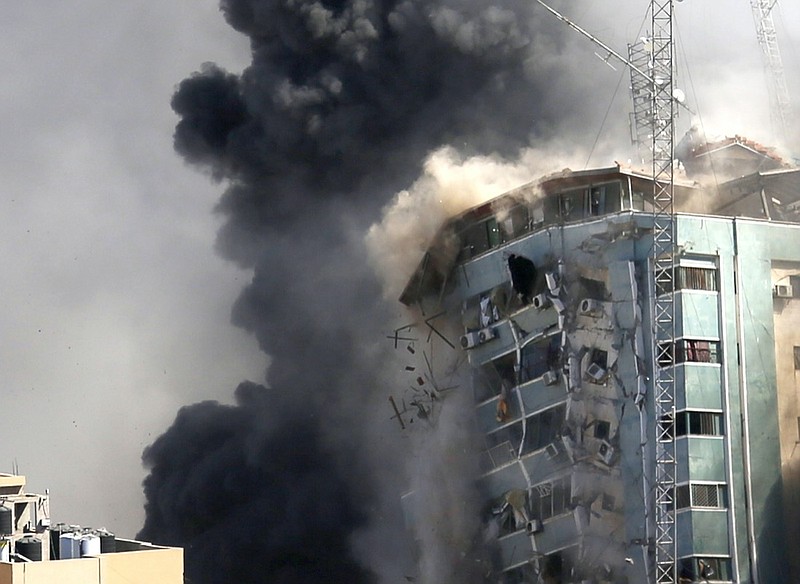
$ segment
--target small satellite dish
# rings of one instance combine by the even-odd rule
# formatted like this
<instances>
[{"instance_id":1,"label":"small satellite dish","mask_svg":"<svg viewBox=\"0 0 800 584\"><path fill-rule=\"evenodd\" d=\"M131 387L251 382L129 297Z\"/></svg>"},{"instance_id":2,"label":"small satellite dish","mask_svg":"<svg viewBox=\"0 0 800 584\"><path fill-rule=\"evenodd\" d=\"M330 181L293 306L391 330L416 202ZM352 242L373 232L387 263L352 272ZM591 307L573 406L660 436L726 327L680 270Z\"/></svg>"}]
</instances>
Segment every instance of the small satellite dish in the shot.
<instances>
[{"instance_id":1,"label":"small satellite dish","mask_svg":"<svg viewBox=\"0 0 800 584\"><path fill-rule=\"evenodd\" d=\"M640 37L640 41L644 50L648 53L652 53L653 47L652 43L652 39L648 37Z\"/></svg>"},{"instance_id":2,"label":"small satellite dish","mask_svg":"<svg viewBox=\"0 0 800 584\"><path fill-rule=\"evenodd\" d=\"M667 79L660 75L656 75L654 79L654 81L657 86L661 86L665 84L667 81Z\"/></svg>"},{"instance_id":3,"label":"small satellite dish","mask_svg":"<svg viewBox=\"0 0 800 584\"><path fill-rule=\"evenodd\" d=\"M684 104L686 100L686 96L684 91L679 88L675 88L673 91L673 96L674 100L681 104Z\"/></svg>"}]
</instances>

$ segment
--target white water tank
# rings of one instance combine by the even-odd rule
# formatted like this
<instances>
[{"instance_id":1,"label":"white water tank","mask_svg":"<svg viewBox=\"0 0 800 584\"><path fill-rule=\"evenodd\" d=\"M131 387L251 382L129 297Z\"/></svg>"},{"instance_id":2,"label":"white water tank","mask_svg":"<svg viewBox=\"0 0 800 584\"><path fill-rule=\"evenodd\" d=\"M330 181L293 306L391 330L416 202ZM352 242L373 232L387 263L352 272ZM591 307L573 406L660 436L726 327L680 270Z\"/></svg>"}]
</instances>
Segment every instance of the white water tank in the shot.
<instances>
[{"instance_id":1,"label":"white water tank","mask_svg":"<svg viewBox=\"0 0 800 584\"><path fill-rule=\"evenodd\" d=\"M87 533L82 536L80 542L80 553L81 557L101 555L101 543L100 536L95 533Z\"/></svg>"}]
</instances>

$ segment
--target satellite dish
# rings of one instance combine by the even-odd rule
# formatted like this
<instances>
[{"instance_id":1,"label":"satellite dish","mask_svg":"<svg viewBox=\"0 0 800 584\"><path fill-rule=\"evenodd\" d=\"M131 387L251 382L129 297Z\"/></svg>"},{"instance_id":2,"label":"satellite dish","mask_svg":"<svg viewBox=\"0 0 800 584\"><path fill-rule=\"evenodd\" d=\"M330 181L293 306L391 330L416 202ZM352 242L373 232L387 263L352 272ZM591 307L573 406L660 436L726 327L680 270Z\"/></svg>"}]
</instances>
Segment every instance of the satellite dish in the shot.
<instances>
[{"instance_id":1,"label":"satellite dish","mask_svg":"<svg viewBox=\"0 0 800 584\"><path fill-rule=\"evenodd\" d=\"M673 96L674 100L681 104L684 104L686 100L686 96L684 91L679 88L675 88L673 92Z\"/></svg>"},{"instance_id":2,"label":"satellite dish","mask_svg":"<svg viewBox=\"0 0 800 584\"><path fill-rule=\"evenodd\" d=\"M653 48L652 39L648 37L640 37L640 41L642 45L644 50L648 53L652 54L652 53Z\"/></svg>"}]
</instances>

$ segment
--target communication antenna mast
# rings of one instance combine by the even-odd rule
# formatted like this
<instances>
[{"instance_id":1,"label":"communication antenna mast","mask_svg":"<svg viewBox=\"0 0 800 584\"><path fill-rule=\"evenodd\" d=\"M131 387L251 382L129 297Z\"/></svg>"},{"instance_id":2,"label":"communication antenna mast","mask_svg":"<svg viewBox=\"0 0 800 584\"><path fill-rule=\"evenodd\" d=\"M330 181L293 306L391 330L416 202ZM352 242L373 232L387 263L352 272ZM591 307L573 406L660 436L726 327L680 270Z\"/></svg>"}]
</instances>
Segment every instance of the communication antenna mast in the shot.
<instances>
[{"instance_id":1,"label":"communication antenna mast","mask_svg":"<svg viewBox=\"0 0 800 584\"><path fill-rule=\"evenodd\" d=\"M792 119L792 107L787 84L785 79L783 66L774 23L772 15L772 11L778 0L750 0L752 10L756 28L756 32L762 55L762 59L768 78L770 106L770 112L774 129L785 140L787 130L790 126Z\"/></svg>"},{"instance_id":2,"label":"communication antenna mast","mask_svg":"<svg viewBox=\"0 0 800 584\"><path fill-rule=\"evenodd\" d=\"M675 486L676 468L674 428L675 416L675 377L673 364L675 355L674 304L673 268L675 240L673 193L674 189L673 163L674 157L674 109L672 20L673 0L651 0L650 6L652 22L652 109L653 237L652 259L653 271L652 328L655 358L653 365L654 395L654 408L656 420L654 512L655 580L656 584L677 583L675 521Z\"/></svg>"}]
</instances>

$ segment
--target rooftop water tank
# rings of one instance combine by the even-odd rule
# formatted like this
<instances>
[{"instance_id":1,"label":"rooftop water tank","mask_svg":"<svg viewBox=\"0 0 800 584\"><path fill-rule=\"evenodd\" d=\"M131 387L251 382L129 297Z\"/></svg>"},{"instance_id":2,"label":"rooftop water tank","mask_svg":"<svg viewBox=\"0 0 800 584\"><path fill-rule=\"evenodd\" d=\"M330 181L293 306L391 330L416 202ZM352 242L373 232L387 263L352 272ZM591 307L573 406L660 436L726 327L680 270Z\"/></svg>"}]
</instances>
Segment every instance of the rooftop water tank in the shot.
<instances>
[{"instance_id":1,"label":"rooftop water tank","mask_svg":"<svg viewBox=\"0 0 800 584\"><path fill-rule=\"evenodd\" d=\"M15 553L16 553L32 561L42 561L42 544L40 539L32 536L26 536L16 541L15 548Z\"/></svg>"},{"instance_id":2,"label":"rooftop water tank","mask_svg":"<svg viewBox=\"0 0 800 584\"><path fill-rule=\"evenodd\" d=\"M72 559L80 557L80 546L81 534L73 532L62 533L59 537L59 559Z\"/></svg>"},{"instance_id":3,"label":"rooftop water tank","mask_svg":"<svg viewBox=\"0 0 800 584\"><path fill-rule=\"evenodd\" d=\"M98 533L100 538L101 548L101 553L112 553L116 552L116 543L114 534L104 530L100 530Z\"/></svg>"},{"instance_id":4,"label":"rooftop water tank","mask_svg":"<svg viewBox=\"0 0 800 584\"><path fill-rule=\"evenodd\" d=\"M95 533L87 533L82 536L80 542L80 553L81 557L101 555L101 541L99 536Z\"/></svg>"},{"instance_id":5,"label":"rooftop water tank","mask_svg":"<svg viewBox=\"0 0 800 584\"><path fill-rule=\"evenodd\" d=\"M0 506L0 535L13 535L13 512L11 509L4 506Z\"/></svg>"}]
</instances>

